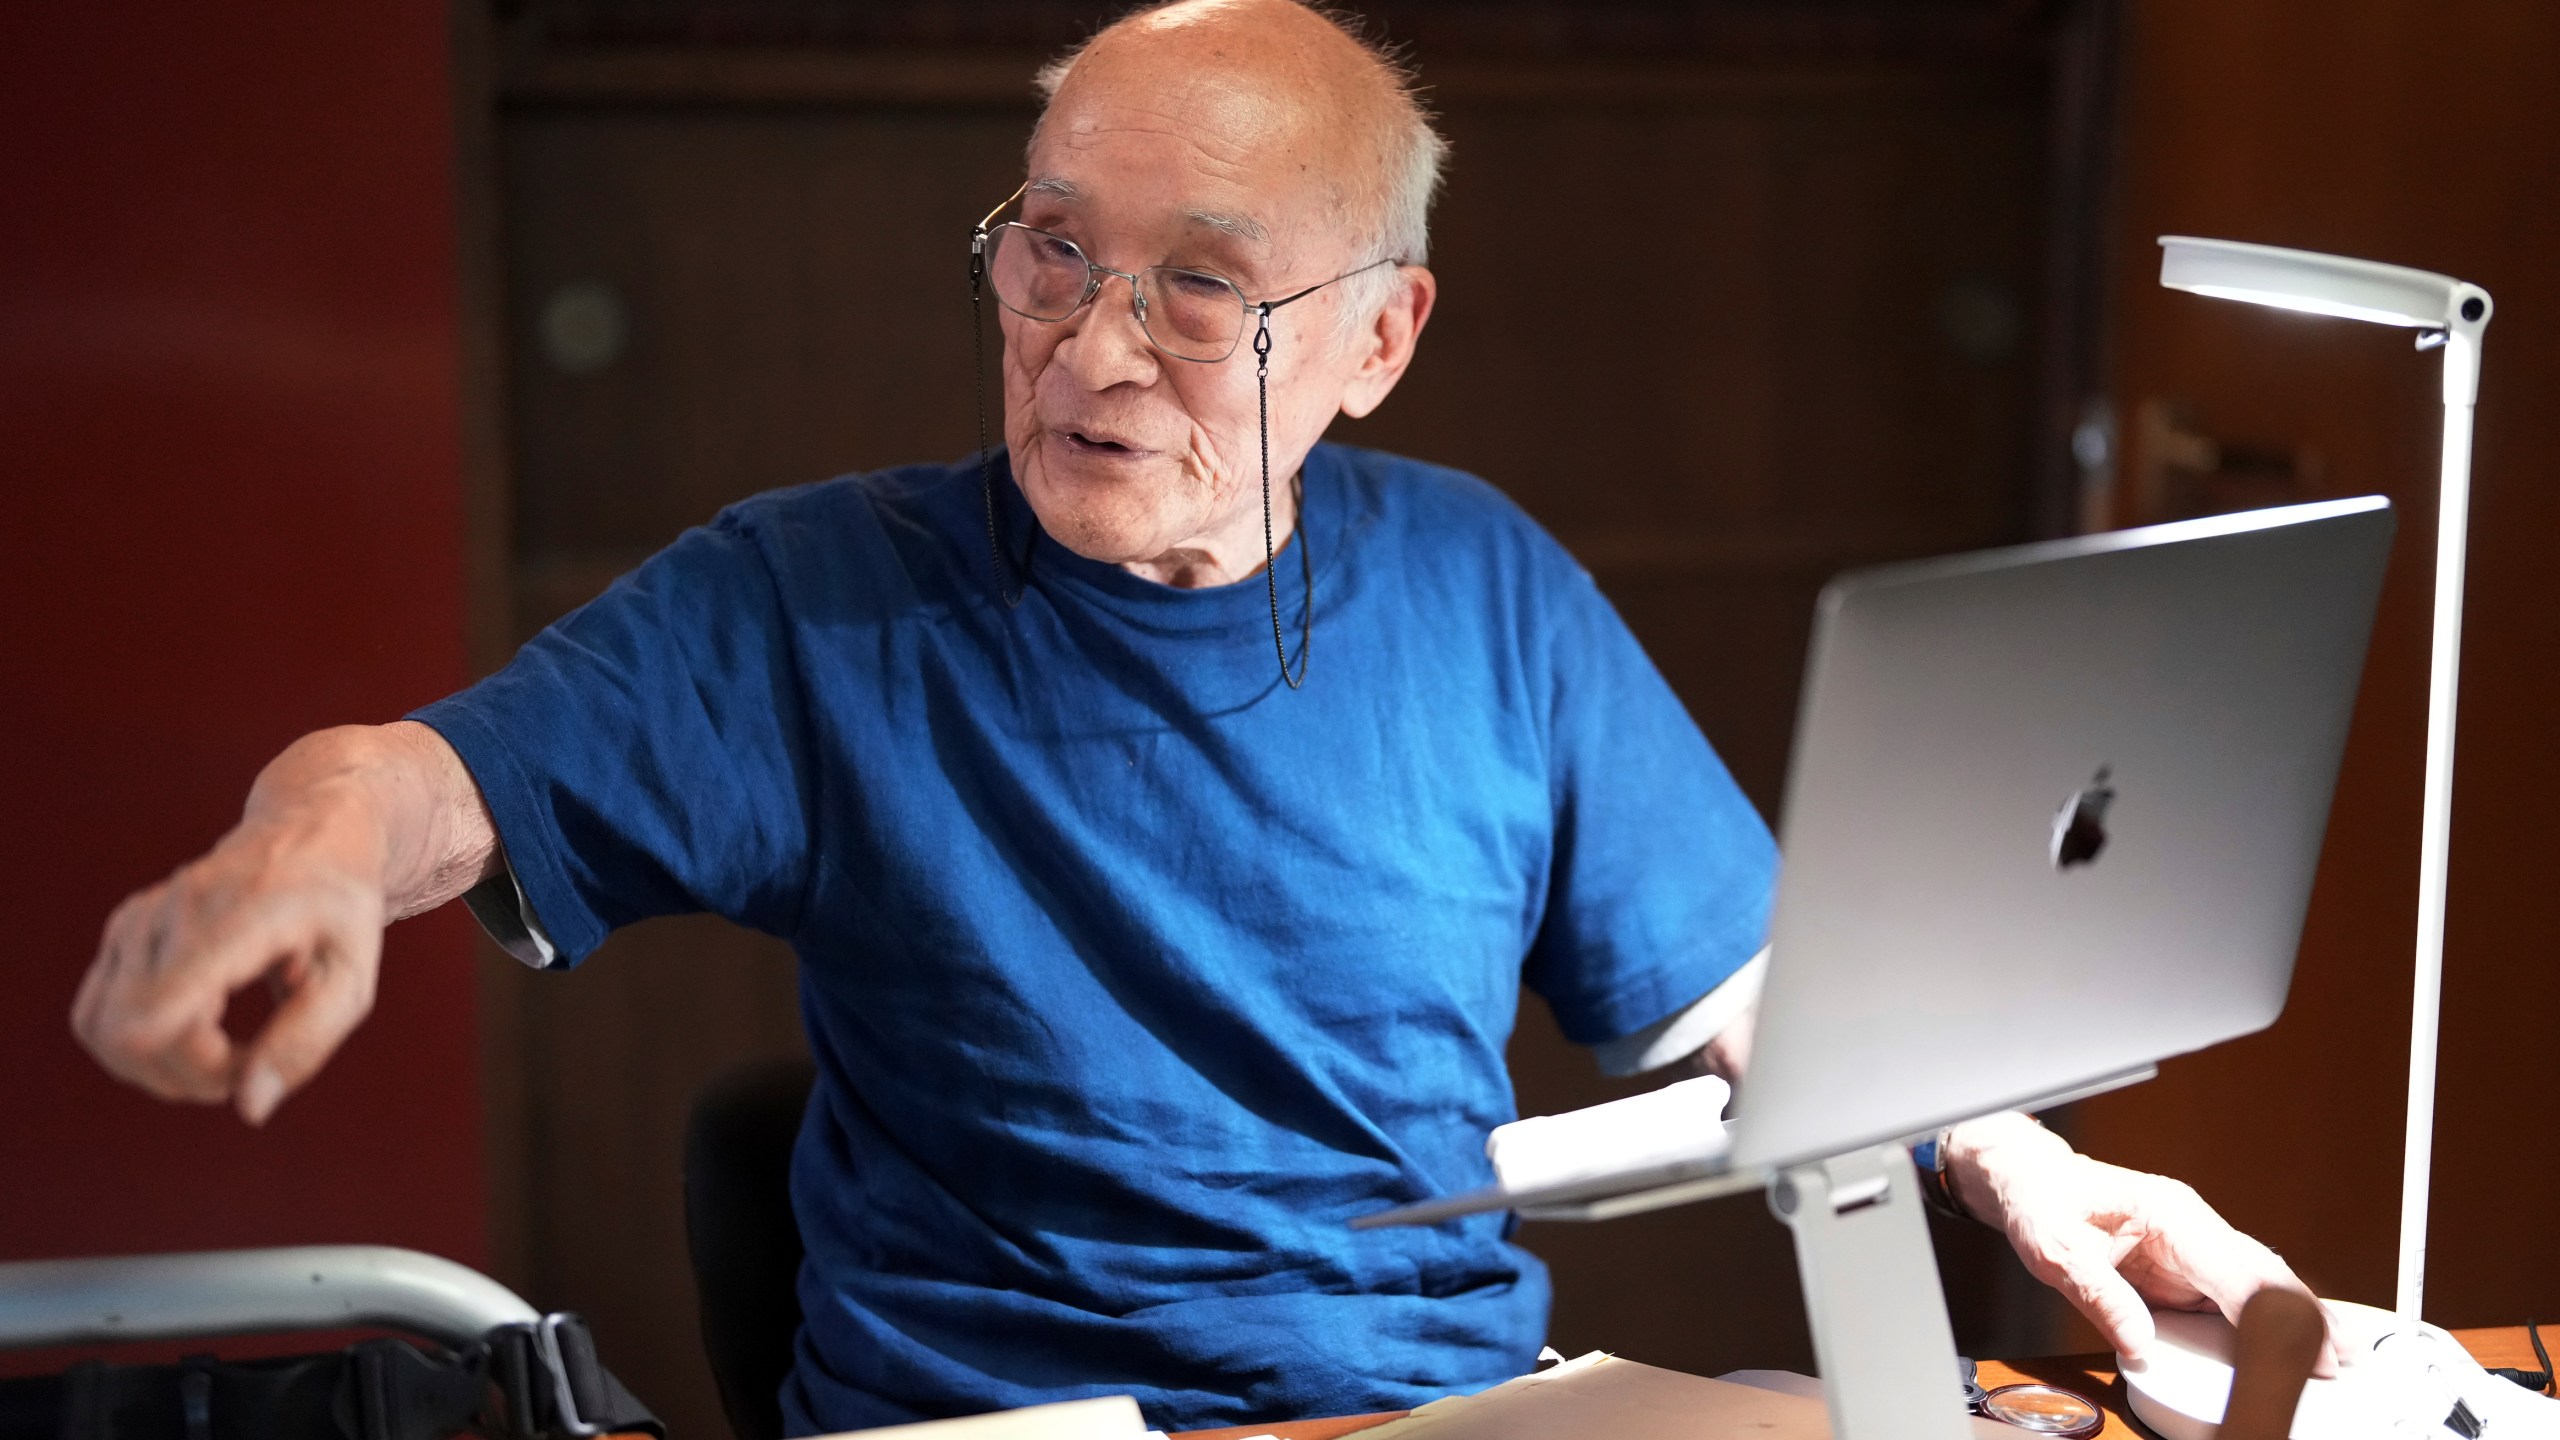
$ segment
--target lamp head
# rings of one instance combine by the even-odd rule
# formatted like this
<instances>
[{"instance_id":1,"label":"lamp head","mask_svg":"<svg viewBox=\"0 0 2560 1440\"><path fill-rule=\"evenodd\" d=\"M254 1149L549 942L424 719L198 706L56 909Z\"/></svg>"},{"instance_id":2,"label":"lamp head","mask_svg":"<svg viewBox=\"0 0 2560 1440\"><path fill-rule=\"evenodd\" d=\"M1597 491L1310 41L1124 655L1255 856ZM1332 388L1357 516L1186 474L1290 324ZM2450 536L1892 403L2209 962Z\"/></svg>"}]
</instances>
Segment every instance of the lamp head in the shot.
<instances>
[{"instance_id":1,"label":"lamp head","mask_svg":"<svg viewBox=\"0 0 2560 1440\"><path fill-rule=\"evenodd\" d=\"M2182 236L2163 236L2161 283L2170 288L2292 310L2399 326L2431 329L2487 320L2489 301L2486 292L2447 276L2411 268L2294 249Z\"/></svg>"}]
</instances>

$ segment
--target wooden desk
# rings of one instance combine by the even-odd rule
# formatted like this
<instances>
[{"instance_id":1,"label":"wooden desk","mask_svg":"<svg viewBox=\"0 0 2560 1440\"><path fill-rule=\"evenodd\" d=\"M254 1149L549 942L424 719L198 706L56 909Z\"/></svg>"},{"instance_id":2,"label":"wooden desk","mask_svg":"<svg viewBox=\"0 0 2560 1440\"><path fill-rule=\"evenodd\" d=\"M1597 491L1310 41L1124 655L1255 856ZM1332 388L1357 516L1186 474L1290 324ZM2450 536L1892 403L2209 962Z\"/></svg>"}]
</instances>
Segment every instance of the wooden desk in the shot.
<instances>
[{"instance_id":1,"label":"wooden desk","mask_svg":"<svg viewBox=\"0 0 2560 1440\"><path fill-rule=\"evenodd\" d=\"M2097 1440L2149 1440L2149 1434L2128 1417L2126 1395L2112 1366L2112 1355L2087 1355L2006 1362L1982 1361L1977 1371L1984 1388L2037 1380L2097 1399L2108 1419ZM1179 1440L1243 1440L1249 1436L1272 1435L1284 1440L1331 1440L1399 1418L1403 1411L1377 1414L1185 1433ZM2484 1366L2540 1369L2522 1326L2455 1331L2456 1336ZM2546 1330L2546 1345L2556 1338Z\"/></svg>"},{"instance_id":2,"label":"wooden desk","mask_svg":"<svg viewBox=\"0 0 2560 1440\"><path fill-rule=\"evenodd\" d=\"M1399 1418L1408 1412L1383 1412L1367 1415L1295 1422L1262 1426L1250 1426L1191 1432L1179 1432L1171 1440L1242 1440L1246 1437L1269 1435L1285 1440L1331 1440Z\"/></svg>"}]
</instances>

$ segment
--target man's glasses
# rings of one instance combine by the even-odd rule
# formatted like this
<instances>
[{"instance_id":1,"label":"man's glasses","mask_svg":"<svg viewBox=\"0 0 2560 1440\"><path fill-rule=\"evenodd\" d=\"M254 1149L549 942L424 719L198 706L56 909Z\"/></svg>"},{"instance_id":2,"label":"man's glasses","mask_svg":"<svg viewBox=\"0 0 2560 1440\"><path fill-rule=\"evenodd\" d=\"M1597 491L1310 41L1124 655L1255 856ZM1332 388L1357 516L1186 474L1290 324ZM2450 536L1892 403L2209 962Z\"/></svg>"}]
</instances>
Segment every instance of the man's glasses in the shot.
<instances>
[{"instance_id":1,"label":"man's glasses","mask_svg":"<svg viewBox=\"0 0 2560 1440\"><path fill-rule=\"evenodd\" d=\"M1023 318L1048 323L1063 321L1095 298L1108 277L1117 277L1130 283L1134 314L1151 345L1170 357L1201 364L1226 360L1241 343L1249 314L1267 330L1269 313L1352 276L1393 263L1384 257L1276 300L1252 302L1235 283L1213 272L1160 264L1132 274L1095 263L1070 239L1017 222L996 223L995 217L1021 198L1020 188L981 222L973 236L973 254L999 304Z\"/></svg>"},{"instance_id":2,"label":"man's glasses","mask_svg":"<svg viewBox=\"0 0 2560 1440\"><path fill-rule=\"evenodd\" d=\"M1022 197L1027 182L982 219L972 232L970 267L980 472L989 546L1001 598L1009 608L1020 603L1030 555L1015 563L1003 550L996 516L987 421L983 320L974 316L982 290L992 290L1001 306L1026 319L1047 324L1062 321L1093 300L1108 276L1129 281L1134 314L1150 344L1164 355L1196 363L1221 363L1235 352L1249 315L1256 319L1254 341L1261 433L1260 450L1266 581L1280 678L1293 690L1302 685L1311 645L1313 566L1302 513L1298 547L1305 590L1301 640L1294 672L1283 640L1276 583L1270 491L1268 379L1272 312L1352 276L1398 262L1386 256L1276 300L1252 302L1236 284L1211 272L1157 264L1134 274L1095 264L1071 240L1018 222L996 223L996 217Z\"/></svg>"}]
</instances>

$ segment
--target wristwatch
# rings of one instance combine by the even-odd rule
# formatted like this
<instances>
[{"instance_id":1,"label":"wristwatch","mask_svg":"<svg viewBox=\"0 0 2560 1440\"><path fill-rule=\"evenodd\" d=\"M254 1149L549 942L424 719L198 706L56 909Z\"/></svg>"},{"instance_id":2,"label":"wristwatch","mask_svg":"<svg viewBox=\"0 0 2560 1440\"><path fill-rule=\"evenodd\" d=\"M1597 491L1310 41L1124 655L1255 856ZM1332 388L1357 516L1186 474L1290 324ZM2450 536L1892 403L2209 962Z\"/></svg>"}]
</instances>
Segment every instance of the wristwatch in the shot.
<instances>
[{"instance_id":1,"label":"wristwatch","mask_svg":"<svg viewBox=\"0 0 2560 1440\"><path fill-rule=\"evenodd\" d=\"M1911 1152L1918 1175L1920 1192L1924 1201L1930 1208L1953 1218L1966 1219L1971 1218L1958 1201L1946 1168L1948 1144L1953 1126L1941 1128L1913 1146Z\"/></svg>"}]
</instances>

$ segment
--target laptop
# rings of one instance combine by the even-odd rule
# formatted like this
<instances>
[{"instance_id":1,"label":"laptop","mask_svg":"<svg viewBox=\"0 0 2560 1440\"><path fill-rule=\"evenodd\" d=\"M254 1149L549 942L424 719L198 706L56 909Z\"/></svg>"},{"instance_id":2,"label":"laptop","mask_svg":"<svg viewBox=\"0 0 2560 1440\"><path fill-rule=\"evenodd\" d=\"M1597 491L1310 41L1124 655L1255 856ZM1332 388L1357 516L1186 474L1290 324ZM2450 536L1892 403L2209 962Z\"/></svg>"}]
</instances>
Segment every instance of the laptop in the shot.
<instances>
[{"instance_id":1,"label":"laptop","mask_svg":"<svg viewBox=\"0 0 2560 1440\"><path fill-rule=\"evenodd\" d=\"M1761 1186L1774 1172L2010 1108L2050 1106L2149 1077L2156 1062L2267 1027L2286 997L2394 528L2388 501L2371 497L2283 507L1862 570L1835 579L1820 597L1780 826L1784 858L1750 1068L1738 1088L1729 1136L1704 1136L1695 1156L1529 1192L1485 1188L1355 1220L1355 1227L1427 1223L1498 1208L1537 1218L1600 1219Z\"/></svg>"}]
</instances>

